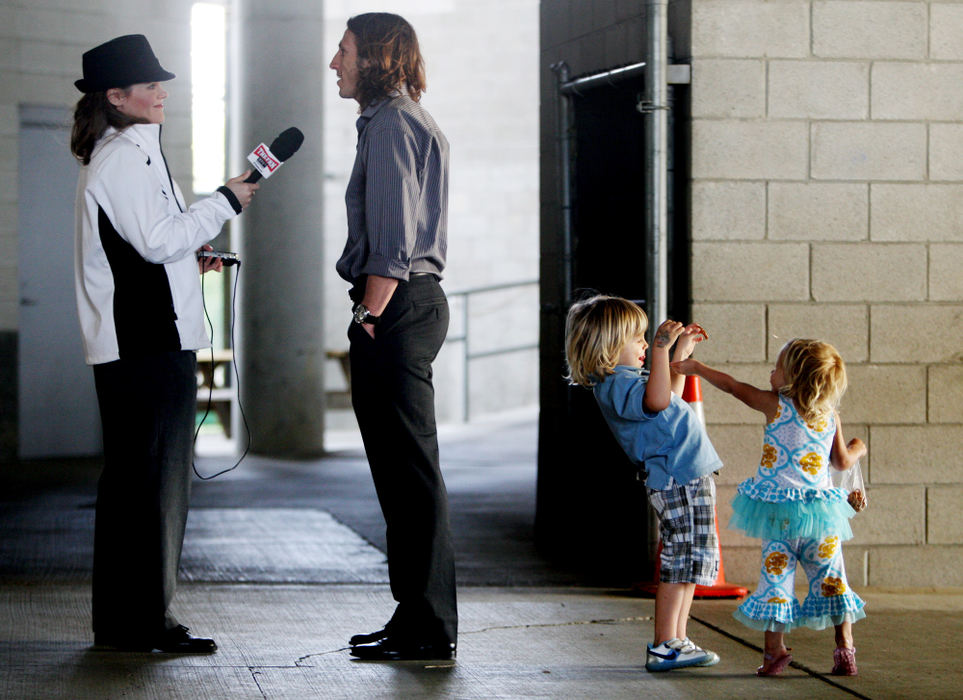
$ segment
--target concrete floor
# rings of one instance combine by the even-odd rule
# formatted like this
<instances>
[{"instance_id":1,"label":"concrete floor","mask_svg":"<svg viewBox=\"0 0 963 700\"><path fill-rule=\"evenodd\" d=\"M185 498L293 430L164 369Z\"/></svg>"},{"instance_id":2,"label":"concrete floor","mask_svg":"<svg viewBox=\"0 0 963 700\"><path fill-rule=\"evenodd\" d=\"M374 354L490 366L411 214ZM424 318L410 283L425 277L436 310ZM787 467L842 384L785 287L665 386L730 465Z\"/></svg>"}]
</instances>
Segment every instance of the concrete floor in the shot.
<instances>
[{"instance_id":1,"label":"concrete floor","mask_svg":"<svg viewBox=\"0 0 963 700\"><path fill-rule=\"evenodd\" d=\"M947 698L963 696L963 671L956 657L963 634L963 591L863 591L869 617L855 626L860 677L838 679L827 674L832 662L832 632L800 631L789 636L796 663L779 678L755 678L762 636L743 627L730 616L737 601L696 601L689 636L723 657L716 667L650 675L643 670L643 648L652 635L653 600L632 596L628 590L584 587L579 576L539 557L531 540L535 468L535 419L529 416L443 433L442 448L451 500L460 579L460 630L457 662L375 664L350 659L345 644L351 634L378 628L391 613L379 513L361 450L349 443L324 460L297 463L250 457L232 474L196 484L174 613L196 633L216 637L219 653L203 657L94 651L89 630L89 584L96 461L40 462L3 466L0 475L0 692L2 698L441 698L833 698ZM226 459L209 457L197 460L203 474L225 466Z\"/></svg>"}]
</instances>

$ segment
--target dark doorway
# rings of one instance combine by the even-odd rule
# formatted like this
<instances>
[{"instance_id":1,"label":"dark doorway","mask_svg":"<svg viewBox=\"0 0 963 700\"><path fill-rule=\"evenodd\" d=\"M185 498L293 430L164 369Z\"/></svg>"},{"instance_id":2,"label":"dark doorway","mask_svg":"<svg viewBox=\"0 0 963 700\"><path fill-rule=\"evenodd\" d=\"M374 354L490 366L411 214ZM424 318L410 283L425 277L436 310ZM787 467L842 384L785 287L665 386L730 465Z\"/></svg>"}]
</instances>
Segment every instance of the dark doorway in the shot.
<instances>
[{"instance_id":1,"label":"dark doorway","mask_svg":"<svg viewBox=\"0 0 963 700\"><path fill-rule=\"evenodd\" d=\"M615 84L596 87L569 97L572 117L571 212L571 257L569 271L573 299L564 299L561 286L558 299L547 299L543 288L541 398L536 539L541 549L565 565L577 568L586 584L621 585L650 580L654 570L654 543L650 538L647 500L643 482L610 433L589 390L564 385L564 315L573 300L596 291L625 297L646 304L645 116L638 108L644 90L641 77ZM687 175L679 170L678 137L670 132L669 313L679 319L689 314L688 225L680 198ZM553 247L543 231L542 279L557 279L565 261L543 253ZM672 133L684 122L677 113L669 118ZM653 327L663 320L649 319Z\"/></svg>"},{"instance_id":2,"label":"dark doorway","mask_svg":"<svg viewBox=\"0 0 963 700\"><path fill-rule=\"evenodd\" d=\"M574 135L572 283L574 290L591 289L641 301L646 294L645 257L646 242L644 165L645 117L636 107L642 88L641 82L633 82L614 87L595 88L572 98L575 130Z\"/></svg>"}]
</instances>

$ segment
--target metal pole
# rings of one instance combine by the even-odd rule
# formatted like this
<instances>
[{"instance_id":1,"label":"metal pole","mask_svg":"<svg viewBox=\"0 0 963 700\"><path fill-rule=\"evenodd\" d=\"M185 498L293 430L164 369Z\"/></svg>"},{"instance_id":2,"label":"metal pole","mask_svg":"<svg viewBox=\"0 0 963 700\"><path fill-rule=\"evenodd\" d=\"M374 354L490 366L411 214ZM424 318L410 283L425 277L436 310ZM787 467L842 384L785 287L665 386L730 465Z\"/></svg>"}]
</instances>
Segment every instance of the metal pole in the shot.
<instances>
[{"instance_id":1,"label":"metal pole","mask_svg":"<svg viewBox=\"0 0 963 700\"><path fill-rule=\"evenodd\" d=\"M569 81L569 67L563 60L550 66L556 77L560 87L556 97L558 104L558 123L557 128L560 171L560 198L562 238L562 284L563 314L572 299L572 228L571 213L572 209L571 194L571 155L570 146L572 126L570 100L563 94L563 88Z\"/></svg>"},{"instance_id":2,"label":"metal pole","mask_svg":"<svg viewBox=\"0 0 963 700\"><path fill-rule=\"evenodd\" d=\"M648 71L645 83L645 103L642 109L646 114L645 181L647 251L646 260L646 272L647 300L650 328L655 329L667 316L667 264L668 178L667 174L668 156L667 126L668 122L667 51L667 0L646 0L646 59ZM647 548L650 560L654 562L658 556L659 529L658 520L653 509L648 508Z\"/></svg>"},{"instance_id":3,"label":"metal pole","mask_svg":"<svg viewBox=\"0 0 963 700\"><path fill-rule=\"evenodd\" d=\"M465 423L469 422L470 416L470 349L469 345L470 339L469 318L470 320L469 305L469 294L465 294L463 298L462 311L463 347L463 420Z\"/></svg>"},{"instance_id":4,"label":"metal pole","mask_svg":"<svg viewBox=\"0 0 963 700\"><path fill-rule=\"evenodd\" d=\"M648 0L646 7L648 73L645 86L646 138L645 181L647 250L646 256L648 309L651 328L657 327L667 316L667 213L668 209L667 150L668 97L667 76L667 0Z\"/></svg>"}]
</instances>

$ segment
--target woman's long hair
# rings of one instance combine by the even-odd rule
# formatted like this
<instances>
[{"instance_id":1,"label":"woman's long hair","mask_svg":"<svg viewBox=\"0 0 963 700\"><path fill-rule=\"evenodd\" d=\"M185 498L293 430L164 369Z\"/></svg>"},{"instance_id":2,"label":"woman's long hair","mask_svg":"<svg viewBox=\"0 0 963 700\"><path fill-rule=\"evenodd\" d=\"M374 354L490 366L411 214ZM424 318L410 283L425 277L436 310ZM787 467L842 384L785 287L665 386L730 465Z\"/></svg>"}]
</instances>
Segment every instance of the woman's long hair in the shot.
<instances>
[{"instance_id":1,"label":"woman's long hair","mask_svg":"<svg viewBox=\"0 0 963 700\"><path fill-rule=\"evenodd\" d=\"M426 88L425 68L417 37L412 26L400 16L388 13L366 13L350 18L346 27L354 34L357 43L359 77L357 97L361 110L391 95L395 90L404 89L413 101L418 101Z\"/></svg>"},{"instance_id":2,"label":"woman's long hair","mask_svg":"<svg viewBox=\"0 0 963 700\"><path fill-rule=\"evenodd\" d=\"M89 165L95 145L109 126L122 130L133 124L142 122L142 120L129 117L118 110L106 97L106 90L84 94L75 107L71 139L71 153L84 165ZM121 88L125 94L130 95L131 87Z\"/></svg>"}]
</instances>

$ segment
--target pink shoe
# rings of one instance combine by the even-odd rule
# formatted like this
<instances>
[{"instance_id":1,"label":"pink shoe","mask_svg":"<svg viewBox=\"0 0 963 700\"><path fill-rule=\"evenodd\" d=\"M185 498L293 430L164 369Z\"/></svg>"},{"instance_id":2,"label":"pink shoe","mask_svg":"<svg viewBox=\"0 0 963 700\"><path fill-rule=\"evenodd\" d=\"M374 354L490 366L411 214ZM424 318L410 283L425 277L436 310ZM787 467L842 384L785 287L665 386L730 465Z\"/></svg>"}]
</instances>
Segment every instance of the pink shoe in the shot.
<instances>
[{"instance_id":1,"label":"pink shoe","mask_svg":"<svg viewBox=\"0 0 963 700\"><path fill-rule=\"evenodd\" d=\"M782 673L792 660L792 657L790 653L791 649L787 647L786 652L778 656L774 656L769 654L764 654L764 664L756 669L756 676L774 676Z\"/></svg>"},{"instance_id":2,"label":"pink shoe","mask_svg":"<svg viewBox=\"0 0 963 700\"><path fill-rule=\"evenodd\" d=\"M841 676L857 676L857 668L855 660L855 648L843 648L836 648L834 652L834 666L831 672L832 675Z\"/></svg>"}]
</instances>

